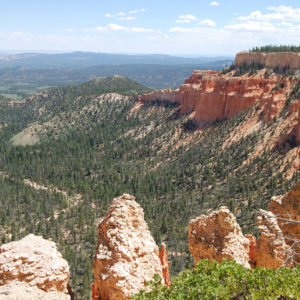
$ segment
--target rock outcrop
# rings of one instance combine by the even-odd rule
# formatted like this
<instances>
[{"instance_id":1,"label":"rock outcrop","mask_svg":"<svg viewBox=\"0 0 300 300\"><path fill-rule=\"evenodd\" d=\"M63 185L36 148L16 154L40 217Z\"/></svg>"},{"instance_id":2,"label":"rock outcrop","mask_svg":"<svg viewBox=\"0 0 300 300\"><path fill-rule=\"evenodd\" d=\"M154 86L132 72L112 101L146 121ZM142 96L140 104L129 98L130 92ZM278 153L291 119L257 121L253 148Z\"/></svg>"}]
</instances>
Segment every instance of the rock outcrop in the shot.
<instances>
[{"instance_id":1,"label":"rock outcrop","mask_svg":"<svg viewBox=\"0 0 300 300\"><path fill-rule=\"evenodd\" d=\"M239 225L237 224L236 219L229 211L226 207L222 207L218 210L213 212L208 216L202 215L195 219L191 220L188 226L189 244L189 248L196 264L200 259L207 258L210 260L214 259L221 262L224 259L233 259L238 263L247 268L250 268L249 261L249 240L243 235Z\"/></svg>"},{"instance_id":2,"label":"rock outcrop","mask_svg":"<svg viewBox=\"0 0 300 300\"><path fill-rule=\"evenodd\" d=\"M163 279L163 273L162 266L160 261L158 248L148 229L147 224L144 219L144 214L142 209L133 196L125 194L122 196L114 199L104 218L100 222L98 226L98 244L93 265L94 276L93 293L93 299L110 300L114 299L117 300L128 299L134 294L145 288L145 283L153 279L154 274L159 274Z\"/></svg>"},{"instance_id":3,"label":"rock outcrop","mask_svg":"<svg viewBox=\"0 0 300 300\"><path fill-rule=\"evenodd\" d=\"M162 266L163 276L164 281L166 286L170 288L171 284L169 272L169 263L167 255L166 247L164 243L160 245L161 246L159 255Z\"/></svg>"},{"instance_id":4,"label":"rock outcrop","mask_svg":"<svg viewBox=\"0 0 300 300\"><path fill-rule=\"evenodd\" d=\"M245 236L249 241L249 262L252 268L256 266L256 250L257 244L256 237L250 234L245 234Z\"/></svg>"},{"instance_id":5,"label":"rock outcrop","mask_svg":"<svg viewBox=\"0 0 300 300\"><path fill-rule=\"evenodd\" d=\"M248 65L255 63L259 63L266 68L276 68L283 69L296 70L300 69L300 53L288 52L273 52L269 53L257 52L241 52L236 55L235 62L235 66Z\"/></svg>"},{"instance_id":6,"label":"rock outcrop","mask_svg":"<svg viewBox=\"0 0 300 300\"><path fill-rule=\"evenodd\" d=\"M300 263L300 181L284 196L273 196L267 210L269 211L261 210L257 219L258 228L260 232L260 236L258 240L252 235L243 235L239 226L236 222L235 217L230 213L228 209L223 207L207 216L202 215L190 222L188 227L189 239L189 249L194 258L196 264L202 258L214 259L220 261L225 258L231 258L245 267L249 267L249 263L252 268L258 266L273 269L281 267L291 267Z\"/></svg>"},{"instance_id":7,"label":"rock outcrop","mask_svg":"<svg viewBox=\"0 0 300 300\"><path fill-rule=\"evenodd\" d=\"M265 267L270 269L274 269L285 266L288 257L290 253L290 247L286 243L282 232L278 224L277 219L273 213L268 211L260 210L260 216L257 217L257 222L260 233L260 237L257 243L256 252L256 265L261 267Z\"/></svg>"},{"instance_id":8,"label":"rock outcrop","mask_svg":"<svg viewBox=\"0 0 300 300\"><path fill-rule=\"evenodd\" d=\"M0 299L52 299L72 299L68 294L69 271L69 267L67 262L57 250L55 243L44 239L42 237L31 234L18 241L12 242L1 245L0 250Z\"/></svg>"},{"instance_id":9,"label":"rock outcrop","mask_svg":"<svg viewBox=\"0 0 300 300\"><path fill-rule=\"evenodd\" d=\"M278 225L282 233L286 243L288 245L291 247L290 252L292 253L296 253L299 255L294 255L293 259L294 263L300 263L300 244L295 244L296 240L300 241L300 180L293 188L293 189L283 196L277 196L273 197L267 209L274 214L277 218Z\"/></svg>"},{"instance_id":10,"label":"rock outcrop","mask_svg":"<svg viewBox=\"0 0 300 300\"><path fill-rule=\"evenodd\" d=\"M179 89L171 90L173 89L167 88L169 89L161 90L157 90L146 94L139 98L141 102L145 102L166 101L172 103L180 103L180 93L178 93Z\"/></svg>"},{"instance_id":11,"label":"rock outcrop","mask_svg":"<svg viewBox=\"0 0 300 300\"><path fill-rule=\"evenodd\" d=\"M247 75L239 76L234 76L230 74L223 74L219 72L195 70L190 78L186 79L184 84L178 89L174 90L169 89L165 90L156 91L137 97L140 102L155 101L168 101L172 103L180 103L180 113L183 114L193 112L193 121L200 126L208 124L215 121L233 117L254 104L260 101L260 106L263 110L263 118L267 121L279 114L285 105L287 100L287 96L290 92L292 83L288 78L281 78L275 75L269 76L265 76L265 71L261 71L259 74L251 76Z\"/></svg>"}]
</instances>

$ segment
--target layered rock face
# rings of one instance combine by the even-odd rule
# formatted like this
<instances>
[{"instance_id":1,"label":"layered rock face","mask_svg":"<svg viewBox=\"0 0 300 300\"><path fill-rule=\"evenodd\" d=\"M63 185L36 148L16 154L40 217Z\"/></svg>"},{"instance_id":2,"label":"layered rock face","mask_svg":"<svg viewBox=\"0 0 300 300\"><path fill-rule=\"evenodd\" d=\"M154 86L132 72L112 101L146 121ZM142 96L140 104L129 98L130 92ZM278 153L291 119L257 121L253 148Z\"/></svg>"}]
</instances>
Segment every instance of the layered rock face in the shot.
<instances>
[{"instance_id":1,"label":"layered rock face","mask_svg":"<svg viewBox=\"0 0 300 300\"><path fill-rule=\"evenodd\" d=\"M69 268L67 261L63 259L61 254L57 251L55 243L46 240L41 237L30 234L21 240L2 245L0 248L0 299L54 299L72 299L68 294Z\"/></svg>"},{"instance_id":2,"label":"layered rock face","mask_svg":"<svg viewBox=\"0 0 300 300\"><path fill-rule=\"evenodd\" d=\"M159 274L163 279L163 270L159 255L158 248L148 229L147 224L144 219L144 214L142 209L132 196L125 194L122 196L114 199L104 218L100 222L98 226L98 244L93 264L94 277L93 292L93 299L110 300L114 299L116 300L129 299L131 295L138 293L140 290L145 289L145 283L153 279L154 274Z\"/></svg>"},{"instance_id":3,"label":"layered rock face","mask_svg":"<svg viewBox=\"0 0 300 300\"><path fill-rule=\"evenodd\" d=\"M267 68L278 68L282 69L286 68L290 70L295 70L300 69L300 53L286 52L274 52L270 53L256 52L241 52L236 55L235 62L235 66L240 66L246 64L258 63Z\"/></svg>"},{"instance_id":4,"label":"layered rock face","mask_svg":"<svg viewBox=\"0 0 300 300\"><path fill-rule=\"evenodd\" d=\"M273 116L278 115L285 105L290 84L289 79L281 79L277 76L265 77L263 72L253 76L246 75L235 77L228 74L223 75L220 72L195 70L190 78L188 78L182 86L176 90L169 90L156 91L138 97L139 101L143 102L150 101L168 101L174 103L180 103L180 113L184 114L194 112L193 121L200 125L209 123L226 118L231 118L247 108L260 101L264 112L264 118L268 120L273 118Z\"/></svg>"},{"instance_id":5,"label":"layered rock face","mask_svg":"<svg viewBox=\"0 0 300 300\"><path fill-rule=\"evenodd\" d=\"M247 268L250 268L249 261L249 240L245 237L243 235L239 225L237 224L236 219L229 211L226 207L222 207L218 210L213 212L208 216L203 215L193 220L191 220L188 226L188 235L189 249L194 258L195 263L204 258L213 259L220 261L224 259L233 259L238 263Z\"/></svg>"}]
</instances>

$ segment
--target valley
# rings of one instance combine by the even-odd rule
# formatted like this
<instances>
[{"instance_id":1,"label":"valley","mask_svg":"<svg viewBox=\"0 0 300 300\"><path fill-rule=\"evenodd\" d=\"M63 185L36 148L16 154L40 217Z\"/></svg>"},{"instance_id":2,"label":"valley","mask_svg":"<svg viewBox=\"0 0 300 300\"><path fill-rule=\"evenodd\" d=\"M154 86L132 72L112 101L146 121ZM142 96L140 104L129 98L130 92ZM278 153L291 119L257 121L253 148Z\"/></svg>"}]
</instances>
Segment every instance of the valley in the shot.
<instances>
[{"instance_id":1,"label":"valley","mask_svg":"<svg viewBox=\"0 0 300 300\"><path fill-rule=\"evenodd\" d=\"M208 214L222 206L227 206L236 217L244 233L257 235L256 222L257 210L266 208L272 196L286 194L299 179L298 105L300 93L299 78L296 73L284 73L262 68L254 68L243 74L241 69L232 67L218 73L211 71L196 71L176 90L155 91L128 78L118 75L91 80L79 85L50 88L17 102L6 98L0 100L0 160L1 164L0 191L0 239L2 243L20 239L30 233L54 240L71 268L71 285L78 299L89 299L92 276L92 258L97 243L96 224L110 206L112 199L126 193L133 195L144 210L146 221L157 244L164 242L167 246L172 277L193 264L193 260L188 250L187 237L187 222L201 214ZM219 99L218 105L212 106Z\"/></svg>"}]
</instances>

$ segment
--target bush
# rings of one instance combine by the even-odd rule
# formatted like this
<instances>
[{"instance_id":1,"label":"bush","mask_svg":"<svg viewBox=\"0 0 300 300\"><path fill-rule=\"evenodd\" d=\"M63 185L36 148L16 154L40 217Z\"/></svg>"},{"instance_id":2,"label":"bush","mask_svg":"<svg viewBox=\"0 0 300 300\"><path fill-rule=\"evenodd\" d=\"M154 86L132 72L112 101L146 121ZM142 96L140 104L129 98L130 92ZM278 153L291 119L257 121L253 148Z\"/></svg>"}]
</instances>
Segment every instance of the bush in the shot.
<instances>
[{"instance_id":1,"label":"bush","mask_svg":"<svg viewBox=\"0 0 300 300\"><path fill-rule=\"evenodd\" d=\"M283 268L275 270L271 270L262 268L251 269L247 269L232 261L224 261L221 263L215 262L211 263L207 260L202 260L194 269L185 271L179 274L179 276L173 279L171 290L161 285L159 276L155 277L154 281L150 282L151 292L142 291L132 298L137 300L148 299L239 299L299 299L300 295L300 267L292 269L287 269Z\"/></svg>"}]
</instances>

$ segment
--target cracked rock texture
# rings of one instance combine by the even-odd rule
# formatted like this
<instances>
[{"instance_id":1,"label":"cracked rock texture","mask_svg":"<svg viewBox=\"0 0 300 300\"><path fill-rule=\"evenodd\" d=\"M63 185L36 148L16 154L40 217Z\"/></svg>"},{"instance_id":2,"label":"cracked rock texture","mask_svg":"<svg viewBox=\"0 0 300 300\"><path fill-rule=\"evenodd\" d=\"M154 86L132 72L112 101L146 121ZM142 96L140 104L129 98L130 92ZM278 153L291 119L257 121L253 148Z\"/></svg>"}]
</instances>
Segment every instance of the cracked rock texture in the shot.
<instances>
[{"instance_id":1,"label":"cracked rock texture","mask_svg":"<svg viewBox=\"0 0 300 300\"><path fill-rule=\"evenodd\" d=\"M1 245L0 250L0 299L71 299L68 294L69 270L69 266L67 262L57 250L55 243L44 239L42 237L31 234L20 240Z\"/></svg>"},{"instance_id":2,"label":"cracked rock texture","mask_svg":"<svg viewBox=\"0 0 300 300\"><path fill-rule=\"evenodd\" d=\"M214 259L221 262L224 259L232 259L247 268L250 268L249 261L249 241L243 234L235 218L226 207L222 207L218 210L213 212L208 216L202 215L195 219L191 220L188 226L188 235L189 249L194 258L195 263L202 259L206 258L210 260Z\"/></svg>"},{"instance_id":3,"label":"cracked rock texture","mask_svg":"<svg viewBox=\"0 0 300 300\"><path fill-rule=\"evenodd\" d=\"M133 196L125 194L122 196L114 199L104 218L100 220L98 227L98 244L93 264L94 278L94 283L92 288L93 294L93 299L98 299L105 300L112 299L117 300L128 299L134 294L145 288L145 283L153 279L154 274L159 274L163 279L163 273L158 248L148 229L148 226L144 219L144 212Z\"/></svg>"}]
</instances>

